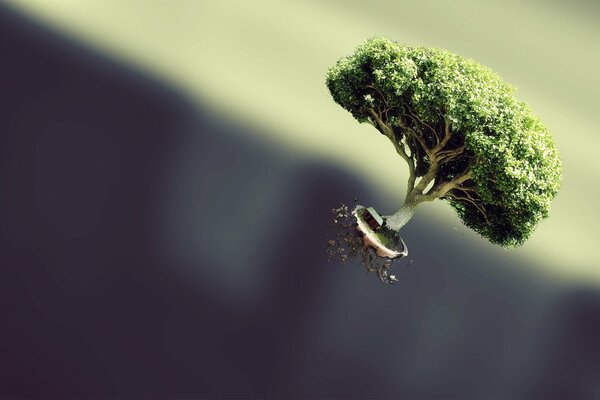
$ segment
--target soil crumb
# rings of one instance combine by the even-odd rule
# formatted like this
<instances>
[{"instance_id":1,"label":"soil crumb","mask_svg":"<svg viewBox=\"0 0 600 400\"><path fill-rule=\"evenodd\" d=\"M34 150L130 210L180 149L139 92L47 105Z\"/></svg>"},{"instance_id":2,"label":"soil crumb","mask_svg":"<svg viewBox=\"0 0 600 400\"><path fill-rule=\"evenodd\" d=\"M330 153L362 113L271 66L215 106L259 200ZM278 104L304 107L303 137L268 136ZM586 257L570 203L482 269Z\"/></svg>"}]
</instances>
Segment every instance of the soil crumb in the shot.
<instances>
[{"instance_id":1,"label":"soil crumb","mask_svg":"<svg viewBox=\"0 0 600 400\"><path fill-rule=\"evenodd\" d=\"M387 257L378 256L375 249L371 246L366 246L363 237L363 233L357 229L357 222L355 217L352 212L356 206L351 207L342 203L337 207L332 209L332 219L330 236L326 244L327 254L330 261L341 264L354 263L358 262L369 273L375 273L383 284L392 284L398 281L398 276L393 271L395 267L400 265L402 258L391 259ZM355 204L359 201L354 197Z\"/></svg>"}]
</instances>

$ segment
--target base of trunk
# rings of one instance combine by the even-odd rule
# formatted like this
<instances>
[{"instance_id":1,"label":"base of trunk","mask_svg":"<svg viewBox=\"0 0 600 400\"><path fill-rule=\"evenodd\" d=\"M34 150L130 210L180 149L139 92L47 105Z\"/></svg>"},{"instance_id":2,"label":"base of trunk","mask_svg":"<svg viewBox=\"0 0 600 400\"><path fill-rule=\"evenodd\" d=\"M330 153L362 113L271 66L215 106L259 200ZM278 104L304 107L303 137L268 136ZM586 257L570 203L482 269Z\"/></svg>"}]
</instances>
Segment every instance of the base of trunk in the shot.
<instances>
[{"instance_id":1,"label":"base of trunk","mask_svg":"<svg viewBox=\"0 0 600 400\"><path fill-rule=\"evenodd\" d=\"M416 205L405 203L395 214L386 217L387 227L398 232L413 216L416 210Z\"/></svg>"},{"instance_id":2,"label":"base of trunk","mask_svg":"<svg viewBox=\"0 0 600 400\"><path fill-rule=\"evenodd\" d=\"M363 234L363 242L365 248L372 247L378 256L393 259L408 256L408 251L407 246L401 238L400 239L402 246L402 250L396 250L386 247L379 239L375 233L358 215L357 211L365 207L358 205L352 213L356 219L357 223L357 230Z\"/></svg>"}]
</instances>

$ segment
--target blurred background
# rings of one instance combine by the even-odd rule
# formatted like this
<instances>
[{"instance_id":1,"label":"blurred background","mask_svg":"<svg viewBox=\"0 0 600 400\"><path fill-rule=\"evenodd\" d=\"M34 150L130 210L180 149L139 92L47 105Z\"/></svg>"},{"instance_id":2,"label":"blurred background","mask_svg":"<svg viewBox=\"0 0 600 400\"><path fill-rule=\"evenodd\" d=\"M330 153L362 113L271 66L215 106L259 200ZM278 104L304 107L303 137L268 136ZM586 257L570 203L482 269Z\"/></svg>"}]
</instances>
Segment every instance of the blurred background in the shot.
<instances>
[{"instance_id":1,"label":"blurred background","mask_svg":"<svg viewBox=\"0 0 600 400\"><path fill-rule=\"evenodd\" d=\"M595 134L599 87L600 2L292 1L12 0L0 4L0 396L10 398L89 398L93 397L382 398L589 398L600 397L600 269L596 257L600 137ZM521 249L498 249L464 227L444 203L423 205L402 234L410 250L408 262L398 264L399 284L385 287L358 266L327 263L325 249L331 208L355 197L387 214L399 208L408 174L402 161L374 128L360 124L332 101L323 82L327 68L366 39L380 34L403 43L439 47L479 61L519 88L518 97L526 101L552 131L563 160L563 183L550 215Z\"/></svg>"}]
</instances>

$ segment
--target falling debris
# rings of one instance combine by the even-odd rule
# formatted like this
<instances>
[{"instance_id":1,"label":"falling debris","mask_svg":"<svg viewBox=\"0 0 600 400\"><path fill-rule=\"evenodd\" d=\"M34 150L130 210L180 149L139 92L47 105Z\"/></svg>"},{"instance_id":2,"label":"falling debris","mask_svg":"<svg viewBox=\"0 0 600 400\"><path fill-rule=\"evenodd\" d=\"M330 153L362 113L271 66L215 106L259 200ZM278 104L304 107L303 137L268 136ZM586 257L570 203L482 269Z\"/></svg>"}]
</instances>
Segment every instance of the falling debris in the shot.
<instances>
[{"instance_id":1,"label":"falling debris","mask_svg":"<svg viewBox=\"0 0 600 400\"><path fill-rule=\"evenodd\" d=\"M364 233L357 229L358 225L356 217L351 209L345 204L341 204L340 206L331 210L333 215L332 222L332 234L336 239L329 239L327 242L327 252L330 260L343 264L351 262L357 262L364 267L367 273L374 272L383 284L390 284L398 282L398 278L397 274L391 274L393 267L397 265L400 258L395 258L381 257L376 253L377 249L367 244L364 239ZM358 202L358 198L354 198L354 203Z\"/></svg>"}]
</instances>

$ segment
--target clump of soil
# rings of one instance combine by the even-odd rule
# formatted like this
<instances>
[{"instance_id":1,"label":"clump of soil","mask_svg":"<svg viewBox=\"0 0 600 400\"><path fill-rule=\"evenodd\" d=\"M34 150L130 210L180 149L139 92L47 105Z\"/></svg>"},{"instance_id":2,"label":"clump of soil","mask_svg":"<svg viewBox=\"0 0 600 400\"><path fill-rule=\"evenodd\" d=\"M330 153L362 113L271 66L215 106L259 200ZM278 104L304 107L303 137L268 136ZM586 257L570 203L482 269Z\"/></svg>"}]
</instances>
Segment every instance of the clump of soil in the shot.
<instances>
[{"instance_id":1,"label":"clump of soil","mask_svg":"<svg viewBox=\"0 0 600 400\"><path fill-rule=\"evenodd\" d=\"M384 218L383 226L380 226L376 231L372 229L364 218L365 218L366 207L357 205L353 213L358 221L358 229L364 234L363 241L366 246L371 246L375 249L378 256L392 258L403 257L407 256L408 251L398 232L387 227L386 222Z\"/></svg>"},{"instance_id":2,"label":"clump of soil","mask_svg":"<svg viewBox=\"0 0 600 400\"><path fill-rule=\"evenodd\" d=\"M386 284L398 281L396 275L392 273L392 269L398 262L399 258L391 258L378 256L374 247L365 245L364 234L359 230L356 218L353 214L354 206L352 209L341 203L339 207L332 209L333 218L332 221L332 232L330 238L327 242L327 251L330 261L335 261L342 264L358 262L365 268L368 273L372 272L376 273L381 282ZM396 232L383 226L377 233L383 235L389 238L388 244L393 245L397 243L394 247L402 246L400 239ZM392 238L398 237L397 241Z\"/></svg>"}]
</instances>

